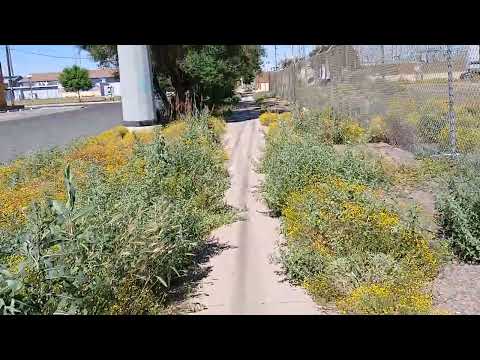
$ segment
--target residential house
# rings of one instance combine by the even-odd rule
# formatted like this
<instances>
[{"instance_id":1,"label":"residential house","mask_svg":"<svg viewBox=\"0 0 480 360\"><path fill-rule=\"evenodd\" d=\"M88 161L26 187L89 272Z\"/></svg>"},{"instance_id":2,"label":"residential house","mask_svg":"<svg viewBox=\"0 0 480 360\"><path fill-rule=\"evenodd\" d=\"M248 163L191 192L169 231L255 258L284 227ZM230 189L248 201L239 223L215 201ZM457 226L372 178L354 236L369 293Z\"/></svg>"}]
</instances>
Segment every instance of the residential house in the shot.
<instances>
[{"instance_id":1,"label":"residential house","mask_svg":"<svg viewBox=\"0 0 480 360\"><path fill-rule=\"evenodd\" d=\"M57 79L61 73L34 73L16 80L16 83L12 84L15 95L15 99L19 100L24 99L41 99L67 97L76 97L77 93L66 92ZM92 88L86 91L81 91L80 95L84 97L103 96L111 95L116 96L120 96L120 83L118 77L118 71L115 69L96 69L94 70L89 70L89 76L92 82Z\"/></svg>"}]
</instances>

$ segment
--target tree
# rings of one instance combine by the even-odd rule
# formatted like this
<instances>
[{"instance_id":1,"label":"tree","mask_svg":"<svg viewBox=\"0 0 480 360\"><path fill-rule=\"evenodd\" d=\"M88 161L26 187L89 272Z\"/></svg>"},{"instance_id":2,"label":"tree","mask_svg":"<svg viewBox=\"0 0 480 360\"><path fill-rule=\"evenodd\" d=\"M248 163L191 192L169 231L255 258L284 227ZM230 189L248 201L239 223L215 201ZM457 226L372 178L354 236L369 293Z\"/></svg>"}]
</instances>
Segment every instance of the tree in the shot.
<instances>
[{"instance_id":1,"label":"tree","mask_svg":"<svg viewBox=\"0 0 480 360\"><path fill-rule=\"evenodd\" d=\"M104 67L109 67L118 68L118 62L117 45L80 45L79 47L83 50L89 52L93 60L99 63L99 66Z\"/></svg>"},{"instance_id":2,"label":"tree","mask_svg":"<svg viewBox=\"0 0 480 360\"><path fill-rule=\"evenodd\" d=\"M167 106L169 105L165 92L165 86L170 86L175 90L176 96L175 100L171 105L170 114L174 117L176 113L188 111L187 96L199 103L204 103L208 105L220 102L226 97L230 96L237 81L243 78L246 83L253 81L257 72L261 69L264 50L261 46L254 45L152 45L151 50L155 91L161 96ZM118 59L116 51L116 45L81 45L82 49L89 51L93 59L106 66L118 65Z\"/></svg>"},{"instance_id":3,"label":"tree","mask_svg":"<svg viewBox=\"0 0 480 360\"><path fill-rule=\"evenodd\" d=\"M59 76L59 80L60 84L64 87L66 91L71 92L77 92L78 96L79 102L81 101L80 95L80 91L83 90L83 91L91 89L93 85L89 77L88 70L81 68L76 65L69 68L65 68Z\"/></svg>"},{"instance_id":4,"label":"tree","mask_svg":"<svg viewBox=\"0 0 480 360\"><path fill-rule=\"evenodd\" d=\"M195 94L206 98L206 102L210 104L216 104L221 102L221 100L232 95L235 84L242 76L249 76L248 72L241 67L246 66L242 58L243 55L241 47L218 45L207 45L202 47L188 49L185 57L179 66L189 78L192 84L193 90Z\"/></svg>"},{"instance_id":5,"label":"tree","mask_svg":"<svg viewBox=\"0 0 480 360\"><path fill-rule=\"evenodd\" d=\"M280 69L285 69L289 67L293 62L293 59L289 58L284 58L286 59L281 60L279 66Z\"/></svg>"}]
</instances>

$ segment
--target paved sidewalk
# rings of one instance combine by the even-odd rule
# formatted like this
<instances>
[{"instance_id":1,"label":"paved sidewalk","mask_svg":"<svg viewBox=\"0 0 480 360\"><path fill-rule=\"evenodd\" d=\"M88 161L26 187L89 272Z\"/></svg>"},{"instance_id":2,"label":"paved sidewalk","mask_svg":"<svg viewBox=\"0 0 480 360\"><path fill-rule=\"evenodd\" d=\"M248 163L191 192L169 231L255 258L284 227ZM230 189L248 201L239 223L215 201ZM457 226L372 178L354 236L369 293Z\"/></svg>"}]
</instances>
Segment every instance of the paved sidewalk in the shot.
<instances>
[{"instance_id":1,"label":"paved sidewalk","mask_svg":"<svg viewBox=\"0 0 480 360\"><path fill-rule=\"evenodd\" d=\"M203 264L208 274L199 284L196 294L188 301L191 308L199 311L194 314L325 314L301 288L291 286L284 278L280 266L270 259L277 251L277 242L281 240L279 219L270 217L266 206L257 191L262 178L255 172L255 166L262 156L264 139L252 97L243 100L228 122L225 143L229 156L229 171L231 175L231 187L226 194L226 200L230 205L242 210L244 219L218 229L212 234L213 242L223 249L221 253L210 258L208 264Z\"/></svg>"}]
</instances>

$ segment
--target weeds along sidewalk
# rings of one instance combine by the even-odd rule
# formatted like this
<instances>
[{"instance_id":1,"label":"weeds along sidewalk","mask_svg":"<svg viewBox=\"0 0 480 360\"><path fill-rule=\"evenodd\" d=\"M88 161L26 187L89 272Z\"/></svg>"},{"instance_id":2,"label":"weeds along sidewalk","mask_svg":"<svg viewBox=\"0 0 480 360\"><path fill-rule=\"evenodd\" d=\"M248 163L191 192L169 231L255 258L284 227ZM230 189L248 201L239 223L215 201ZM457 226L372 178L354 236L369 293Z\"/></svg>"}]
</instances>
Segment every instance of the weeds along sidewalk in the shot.
<instances>
[{"instance_id":1,"label":"weeds along sidewalk","mask_svg":"<svg viewBox=\"0 0 480 360\"><path fill-rule=\"evenodd\" d=\"M223 203L223 197L229 181L220 140L225 125L222 119L202 115L196 118L186 118L155 132L135 134L122 127L116 127L95 137L87 138L72 144L65 150L54 150L19 159L0 169L0 312L7 314L161 314L170 301L172 289L182 283L194 263L194 255L201 249L208 234L215 228L231 220L232 214Z\"/></svg>"},{"instance_id":2,"label":"weeds along sidewalk","mask_svg":"<svg viewBox=\"0 0 480 360\"><path fill-rule=\"evenodd\" d=\"M399 168L363 150L361 146L370 140L371 134L353 119L347 118L335 123L341 115L328 108L321 112L300 112L279 114L265 113L260 116L260 122L266 126L267 147L260 168L265 175L262 193L269 206L282 219L282 229L288 241L280 250L280 260L290 281L302 285L319 304L336 306L342 313L365 314L426 314L439 312L434 307L432 294L428 287L451 252L446 247L446 242L435 238L431 232L425 231L419 220L418 208L413 207L401 208L396 203L394 185L407 176L420 177L420 169Z\"/></svg>"}]
</instances>

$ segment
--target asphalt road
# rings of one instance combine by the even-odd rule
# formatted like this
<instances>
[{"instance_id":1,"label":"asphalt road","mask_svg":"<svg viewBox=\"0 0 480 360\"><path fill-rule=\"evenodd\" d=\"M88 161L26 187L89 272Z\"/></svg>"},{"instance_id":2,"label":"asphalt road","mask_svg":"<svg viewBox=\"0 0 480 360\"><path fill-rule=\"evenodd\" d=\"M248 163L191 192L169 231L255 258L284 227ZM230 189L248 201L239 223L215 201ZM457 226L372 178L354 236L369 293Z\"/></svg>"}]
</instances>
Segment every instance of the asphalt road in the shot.
<instances>
[{"instance_id":1,"label":"asphalt road","mask_svg":"<svg viewBox=\"0 0 480 360\"><path fill-rule=\"evenodd\" d=\"M111 104L94 104L83 107L71 107L52 109L39 109L26 111L18 114L0 114L0 163L12 160L20 155L57 146L66 145L76 138L98 134L122 122L122 112L120 102Z\"/></svg>"}]
</instances>

